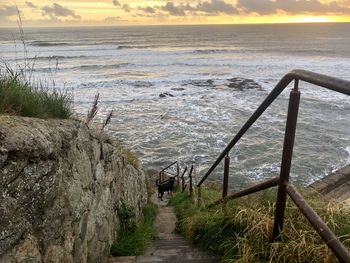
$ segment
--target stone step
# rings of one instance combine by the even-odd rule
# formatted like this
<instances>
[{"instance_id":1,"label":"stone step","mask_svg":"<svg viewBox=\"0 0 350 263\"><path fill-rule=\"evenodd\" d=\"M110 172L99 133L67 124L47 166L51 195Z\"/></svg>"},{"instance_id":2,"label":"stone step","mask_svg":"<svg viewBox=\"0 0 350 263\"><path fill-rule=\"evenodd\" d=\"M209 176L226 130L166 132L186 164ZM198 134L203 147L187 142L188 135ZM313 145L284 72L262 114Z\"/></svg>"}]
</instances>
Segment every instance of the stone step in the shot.
<instances>
[{"instance_id":1,"label":"stone step","mask_svg":"<svg viewBox=\"0 0 350 263\"><path fill-rule=\"evenodd\" d=\"M322 194L326 199L331 200L335 200L340 202L349 203L350 205L350 165L348 165L334 172L318 181L313 183L308 187L312 188Z\"/></svg>"},{"instance_id":2,"label":"stone step","mask_svg":"<svg viewBox=\"0 0 350 263\"><path fill-rule=\"evenodd\" d=\"M341 202L346 200L350 198L350 183L348 180L348 182L341 185L333 189L332 190L332 191L326 194L325 197L329 199L335 199Z\"/></svg>"}]
</instances>

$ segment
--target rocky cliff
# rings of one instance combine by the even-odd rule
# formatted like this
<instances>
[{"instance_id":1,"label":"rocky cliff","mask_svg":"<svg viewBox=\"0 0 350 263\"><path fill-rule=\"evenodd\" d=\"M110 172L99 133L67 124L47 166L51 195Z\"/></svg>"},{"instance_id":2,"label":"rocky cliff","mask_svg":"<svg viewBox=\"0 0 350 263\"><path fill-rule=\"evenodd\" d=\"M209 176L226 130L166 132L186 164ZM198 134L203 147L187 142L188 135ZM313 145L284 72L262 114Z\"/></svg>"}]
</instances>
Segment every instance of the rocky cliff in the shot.
<instances>
[{"instance_id":1,"label":"rocky cliff","mask_svg":"<svg viewBox=\"0 0 350 263\"><path fill-rule=\"evenodd\" d=\"M113 142L93 132L83 122L71 120L42 120L19 117L0 116L0 262L104 262L107 258L112 243L116 237L118 228L120 224L117 211L120 206L124 204L134 209L139 221L142 217L142 208L147 200L147 194L144 173L130 164Z\"/></svg>"}]
</instances>

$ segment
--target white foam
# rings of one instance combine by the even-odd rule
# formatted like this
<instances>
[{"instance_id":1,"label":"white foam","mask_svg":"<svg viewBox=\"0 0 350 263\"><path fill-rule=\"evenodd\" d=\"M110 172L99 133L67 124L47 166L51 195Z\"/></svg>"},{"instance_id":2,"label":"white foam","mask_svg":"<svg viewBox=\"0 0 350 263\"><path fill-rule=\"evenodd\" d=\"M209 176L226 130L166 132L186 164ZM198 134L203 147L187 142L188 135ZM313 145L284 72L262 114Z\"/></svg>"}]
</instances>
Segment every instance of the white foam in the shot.
<instances>
[{"instance_id":1,"label":"white foam","mask_svg":"<svg viewBox=\"0 0 350 263\"><path fill-rule=\"evenodd\" d=\"M145 166L156 168L177 159L186 162L193 159L204 166L197 170L203 172L214 160L263 100L284 74L295 68L302 68L350 80L350 47L346 38L349 34L338 34L344 40L339 42L322 42L325 37L316 35L308 40L290 45L288 41L280 42L281 37L273 30L261 31L265 36L269 35L269 44L263 43L259 30L256 36L247 35L237 27L219 30L209 30L205 27L200 28L208 33L201 35L201 41L197 40L196 28L184 27L186 37L174 29L138 28L101 29L93 34L86 29L81 32L55 29L50 33L33 32L32 40L52 41L59 36L60 42L72 43L72 46L29 46L29 54L32 58L40 54L41 59L37 64L41 72L37 72L36 77L42 76L50 69L45 57L64 57L56 77L69 88L74 88L76 104L76 109L85 114L95 94L100 92L102 114L109 108L115 108L117 117L111 121L110 130L130 147L141 153ZM280 156L281 143L277 139L283 138L288 92L285 92L248 132L234 150L234 166L240 169L236 174L241 180L263 178L275 175ZM350 145L350 134L346 125L337 125L345 122L350 114L350 98L301 83L302 100L298 132L303 137L314 129L331 137L343 136L342 143L332 142L332 148L341 149L345 143ZM308 180L307 176L315 171L319 174L334 166L350 161L350 146L346 147L346 152L328 151L318 155L317 150L308 152L299 149L297 142L294 162L299 174L298 180ZM244 77L253 79L263 86L263 91L252 90L238 91L225 86L226 80L233 77ZM11 43L1 40L0 57L14 60L24 55L11 47ZM330 143L314 136L311 140L303 140L303 146L310 148L317 145L328 147ZM216 87L191 85L191 80L204 81L213 80ZM176 97L159 98L159 93L169 92ZM240 38L231 38L235 30L239 31ZM158 30L163 32L160 40ZM180 87L185 90L171 90ZM315 42L318 36L321 41ZM126 48L132 45L137 48ZM279 33L286 34L287 30Z\"/></svg>"}]
</instances>

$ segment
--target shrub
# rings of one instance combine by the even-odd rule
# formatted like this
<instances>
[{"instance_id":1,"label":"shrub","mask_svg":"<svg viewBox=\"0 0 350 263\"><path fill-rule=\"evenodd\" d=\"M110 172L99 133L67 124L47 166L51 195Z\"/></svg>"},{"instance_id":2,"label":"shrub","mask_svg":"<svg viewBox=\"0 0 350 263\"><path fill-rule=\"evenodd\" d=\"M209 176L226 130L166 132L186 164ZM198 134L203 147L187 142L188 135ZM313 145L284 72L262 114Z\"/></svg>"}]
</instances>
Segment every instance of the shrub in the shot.
<instances>
[{"instance_id":1,"label":"shrub","mask_svg":"<svg viewBox=\"0 0 350 263\"><path fill-rule=\"evenodd\" d=\"M141 225L131 225L131 227L122 228L118 233L117 240L113 244L111 248L111 252L113 256L134 256L141 255L147 247L155 237L155 230L153 226L154 221L157 213L157 207L153 204L148 204L143 210L144 219ZM125 209L122 213L127 216L123 217L129 219L129 212L125 212L129 209Z\"/></svg>"},{"instance_id":2,"label":"shrub","mask_svg":"<svg viewBox=\"0 0 350 263\"><path fill-rule=\"evenodd\" d=\"M128 206L124 203L122 203L122 204L117 210L118 215L121 225L122 228L125 229L133 229L136 225L136 216L134 212L132 207Z\"/></svg>"}]
</instances>

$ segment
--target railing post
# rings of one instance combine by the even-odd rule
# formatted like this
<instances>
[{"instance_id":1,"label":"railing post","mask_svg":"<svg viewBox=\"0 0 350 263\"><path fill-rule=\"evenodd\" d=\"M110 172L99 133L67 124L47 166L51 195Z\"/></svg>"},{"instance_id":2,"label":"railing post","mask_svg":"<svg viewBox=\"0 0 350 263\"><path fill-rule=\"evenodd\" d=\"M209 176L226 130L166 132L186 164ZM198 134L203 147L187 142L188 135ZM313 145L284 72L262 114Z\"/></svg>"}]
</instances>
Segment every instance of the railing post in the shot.
<instances>
[{"instance_id":1,"label":"railing post","mask_svg":"<svg viewBox=\"0 0 350 263\"><path fill-rule=\"evenodd\" d=\"M283 228L284 216L285 211L287 194L286 189L289 179L292 158L294 143L297 122L299 106L300 98L300 93L298 90L298 81L296 78L294 89L290 93L290 97L289 101L288 112L285 131L284 144L283 150L278 191L276 205L274 226L273 228L272 241L277 241L281 232Z\"/></svg>"},{"instance_id":2,"label":"railing post","mask_svg":"<svg viewBox=\"0 0 350 263\"><path fill-rule=\"evenodd\" d=\"M192 176L193 168L194 168L192 164L189 175L190 188L189 189L190 197L194 196L193 195L193 191Z\"/></svg>"},{"instance_id":3,"label":"railing post","mask_svg":"<svg viewBox=\"0 0 350 263\"><path fill-rule=\"evenodd\" d=\"M179 163L177 163L177 186L179 186L179 182L180 170Z\"/></svg>"},{"instance_id":4,"label":"railing post","mask_svg":"<svg viewBox=\"0 0 350 263\"><path fill-rule=\"evenodd\" d=\"M160 186L162 183L162 172L159 172L159 176L158 181Z\"/></svg>"},{"instance_id":5,"label":"railing post","mask_svg":"<svg viewBox=\"0 0 350 263\"><path fill-rule=\"evenodd\" d=\"M182 188L182 192L184 192L185 188L185 183L184 176L187 170L187 168L186 166L182 174L181 179Z\"/></svg>"},{"instance_id":6,"label":"railing post","mask_svg":"<svg viewBox=\"0 0 350 263\"><path fill-rule=\"evenodd\" d=\"M197 200L197 205L200 206L201 204L201 187L197 187L197 195L198 193Z\"/></svg>"},{"instance_id":7,"label":"railing post","mask_svg":"<svg viewBox=\"0 0 350 263\"><path fill-rule=\"evenodd\" d=\"M224 166L224 172L223 185L222 198L225 198L227 196L228 190L229 171L230 162L230 158L227 153L225 157Z\"/></svg>"}]
</instances>

